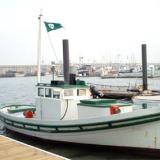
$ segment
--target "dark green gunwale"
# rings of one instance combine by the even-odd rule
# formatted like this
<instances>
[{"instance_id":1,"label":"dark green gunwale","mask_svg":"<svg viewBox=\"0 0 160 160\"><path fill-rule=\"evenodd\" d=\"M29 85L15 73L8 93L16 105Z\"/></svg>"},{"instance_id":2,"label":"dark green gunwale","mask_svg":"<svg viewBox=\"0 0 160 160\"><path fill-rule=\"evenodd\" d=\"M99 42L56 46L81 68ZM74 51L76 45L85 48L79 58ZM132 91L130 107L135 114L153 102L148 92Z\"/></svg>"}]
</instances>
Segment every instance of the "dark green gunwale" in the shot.
<instances>
[{"instance_id":1,"label":"dark green gunwale","mask_svg":"<svg viewBox=\"0 0 160 160\"><path fill-rule=\"evenodd\" d=\"M85 104L96 104L109 103L115 103L118 101L115 99L86 99L84 100L80 100L80 103Z\"/></svg>"},{"instance_id":2,"label":"dark green gunwale","mask_svg":"<svg viewBox=\"0 0 160 160\"><path fill-rule=\"evenodd\" d=\"M121 107L130 106L129 102L128 104L126 103L108 103L94 104L87 104L83 103L79 103L76 105L82 106L91 107L104 108L108 108L112 106L113 105L115 105Z\"/></svg>"},{"instance_id":3,"label":"dark green gunwale","mask_svg":"<svg viewBox=\"0 0 160 160\"><path fill-rule=\"evenodd\" d=\"M34 105L33 105L19 104L21 105L18 104L14 104L16 105L12 105L2 106L1 109L4 108L9 108L8 111L9 113L13 113L22 112L28 110L32 110L34 112L36 110L36 106ZM23 107L21 106L26 106L26 108L22 108L24 109L20 108L20 106ZM18 107L16 109L12 109L12 107Z\"/></svg>"},{"instance_id":4,"label":"dark green gunwale","mask_svg":"<svg viewBox=\"0 0 160 160\"><path fill-rule=\"evenodd\" d=\"M35 105L31 104L14 104L10 105L2 106L1 108L13 107L13 106L17 107L22 106L35 107Z\"/></svg>"},{"instance_id":5,"label":"dark green gunwale","mask_svg":"<svg viewBox=\"0 0 160 160\"><path fill-rule=\"evenodd\" d=\"M120 106L120 107L129 106L132 104L128 103L120 103L116 101L118 100L114 99L88 99L86 100L81 100L79 101L81 102L76 105L82 106L93 107L104 108L108 108L113 105Z\"/></svg>"},{"instance_id":6,"label":"dark green gunwale","mask_svg":"<svg viewBox=\"0 0 160 160\"><path fill-rule=\"evenodd\" d=\"M35 112L36 108L35 106L31 106L31 105L24 105L23 107L22 105L12 105L12 106L10 106L10 108L8 110L9 113L17 113L17 112L23 112L23 111L31 110L32 111ZM26 107L24 108L24 107ZM21 106L21 107L20 107Z\"/></svg>"},{"instance_id":7,"label":"dark green gunwale","mask_svg":"<svg viewBox=\"0 0 160 160\"><path fill-rule=\"evenodd\" d=\"M26 122L27 123L23 122L15 121L5 118L1 116L0 117L1 120L8 125L19 128L27 130L42 132L55 133L63 133L80 132L93 131L111 129L125 127L131 126L148 123L160 120L160 113L155 113L157 114L154 114L142 116L132 118L128 118L121 120L109 121L105 122L101 122L85 124L66 125L42 125L44 124L37 125L32 123Z\"/></svg>"}]
</instances>

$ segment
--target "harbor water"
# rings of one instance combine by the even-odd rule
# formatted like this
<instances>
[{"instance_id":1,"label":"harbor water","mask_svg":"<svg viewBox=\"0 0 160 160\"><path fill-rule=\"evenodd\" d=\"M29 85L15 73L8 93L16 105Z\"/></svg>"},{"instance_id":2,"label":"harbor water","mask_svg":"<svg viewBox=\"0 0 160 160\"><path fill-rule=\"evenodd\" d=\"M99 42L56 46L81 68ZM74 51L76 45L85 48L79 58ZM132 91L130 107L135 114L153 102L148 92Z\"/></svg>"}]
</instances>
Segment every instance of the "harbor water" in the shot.
<instances>
[{"instance_id":1,"label":"harbor water","mask_svg":"<svg viewBox=\"0 0 160 160\"><path fill-rule=\"evenodd\" d=\"M117 159L129 160L133 159L146 160L150 160L155 158L148 157L144 155L142 156L133 154L132 152L127 153L127 151L122 153L122 152L115 151L104 148L98 148L87 146L80 145L70 144L55 142L48 141L36 139L9 131L7 130L4 134L15 139L19 140L23 142L43 149L60 155L66 157L70 159L78 160L82 159L83 160L109 160L114 159L119 160ZM35 85L37 80L36 77L15 77L13 78L0 78L0 103L1 105L6 104L33 104L35 103L35 99L34 99L36 91ZM142 84L142 79L115 79L117 78L111 79L102 79L98 77L81 77L83 78L78 78L84 80L89 83L106 85L121 86L127 86L131 85L132 86L140 84ZM156 90L160 90L160 79L156 78L158 79L148 79L148 88L151 89ZM46 77L42 77L42 82L47 82L49 83L51 79L51 76L44 76Z\"/></svg>"}]
</instances>

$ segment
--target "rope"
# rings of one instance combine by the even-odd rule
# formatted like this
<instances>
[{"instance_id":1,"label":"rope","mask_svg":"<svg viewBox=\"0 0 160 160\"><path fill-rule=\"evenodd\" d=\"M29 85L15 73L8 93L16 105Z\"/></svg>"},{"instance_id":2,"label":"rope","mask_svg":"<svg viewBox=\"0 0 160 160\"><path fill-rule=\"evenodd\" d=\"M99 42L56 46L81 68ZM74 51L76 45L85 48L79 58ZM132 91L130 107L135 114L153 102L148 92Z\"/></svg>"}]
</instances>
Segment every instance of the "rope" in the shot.
<instances>
[{"instance_id":1,"label":"rope","mask_svg":"<svg viewBox=\"0 0 160 160\"><path fill-rule=\"evenodd\" d=\"M54 47L50 36L48 32L47 33L49 41L50 44L53 52L55 56L57 62L58 62L58 58Z\"/></svg>"},{"instance_id":2,"label":"rope","mask_svg":"<svg viewBox=\"0 0 160 160\"><path fill-rule=\"evenodd\" d=\"M68 110L68 99L67 101L67 106L63 116L62 116L60 120L63 120L66 115L66 114Z\"/></svg>"}]
</instances>

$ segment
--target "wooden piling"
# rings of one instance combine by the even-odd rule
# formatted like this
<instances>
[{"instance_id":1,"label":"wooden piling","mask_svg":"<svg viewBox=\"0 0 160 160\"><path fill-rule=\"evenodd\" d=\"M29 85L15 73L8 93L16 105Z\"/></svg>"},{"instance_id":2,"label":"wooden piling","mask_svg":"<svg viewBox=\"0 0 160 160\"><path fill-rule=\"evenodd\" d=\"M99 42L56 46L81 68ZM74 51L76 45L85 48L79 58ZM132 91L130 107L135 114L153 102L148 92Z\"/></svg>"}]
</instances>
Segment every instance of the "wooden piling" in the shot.
<instances>
[{"instance_id":1,"label":"wooden piling","mask_svg":"<svg viewBox=\"0 0 160 160\"><path fill-rule=\"evenodd\" d=\"M65 84L69 84L69 43L67 39L64 39L63 42L63 65L64 79Z\"/></svg>"},{"instance_id":2,"label":"wooden piling","mask_svg":"<svg viewBox=\"0 0 160 160\"><path fill-rule=\"evenodd\" d=\"M143 80L143 90L147 90L148 89L147 76L147 53L146 44L142 44L142 66Z\"/></svg>"}]
</instances>

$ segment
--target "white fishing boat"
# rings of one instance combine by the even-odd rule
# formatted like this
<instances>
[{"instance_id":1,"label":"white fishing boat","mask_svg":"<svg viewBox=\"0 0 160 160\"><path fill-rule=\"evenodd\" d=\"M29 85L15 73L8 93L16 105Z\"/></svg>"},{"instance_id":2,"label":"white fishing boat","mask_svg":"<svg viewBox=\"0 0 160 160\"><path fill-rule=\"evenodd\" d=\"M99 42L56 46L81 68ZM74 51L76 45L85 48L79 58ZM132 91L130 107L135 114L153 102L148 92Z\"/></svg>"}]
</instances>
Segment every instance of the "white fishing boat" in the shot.
<instances>
[{"instance_id":1,"label":"white fishing boat","mask_svg":"<svg viewBox=\"0 0 160 160\"><path fill-rule=\"evenodd\" d=\"M0 112L0 118L7 129L27 135L44 139L67 142L97 145L105 146L126 147L134 149L148 149L160 152L160 107L157 106L143 109L142 107L137 107L128 103L121 103L112 99L92 99L90 96L90 92L89 88L84 81L76 80L74 76L70 79L68 84L66 73L69 71L65 70L64 75L65 81L60 81L52 80L50 84L38 82L36 86L36 90L35 105L10 105L1 107ZM63 49L65 53L64 55L68 52L67 49L66 40L64 40Z\"/></svg>"},{"instance_id":2,"label":"white fishing boat","mask_svg":"<svg viewBox=\"0 0 160 160\"><path fill-rule=\"evenodd\" d=\"M81 81L77 81L77 84L72 84L66 85L61 82L53 80L51 84L45 84L41 83L37 84L36 106L22 105L15 105L5 106L0 109L0 117L6 128L24 134L50 140L67 142L89 144L109 146L128 147L136 148L155 149L160 150L160 107L156 107L144 109L140 108L134 110L134 106L126 103L119 103L115 100L103 99L89 99L90 95L88 87Z\"/></svg>"}]
</instances>

